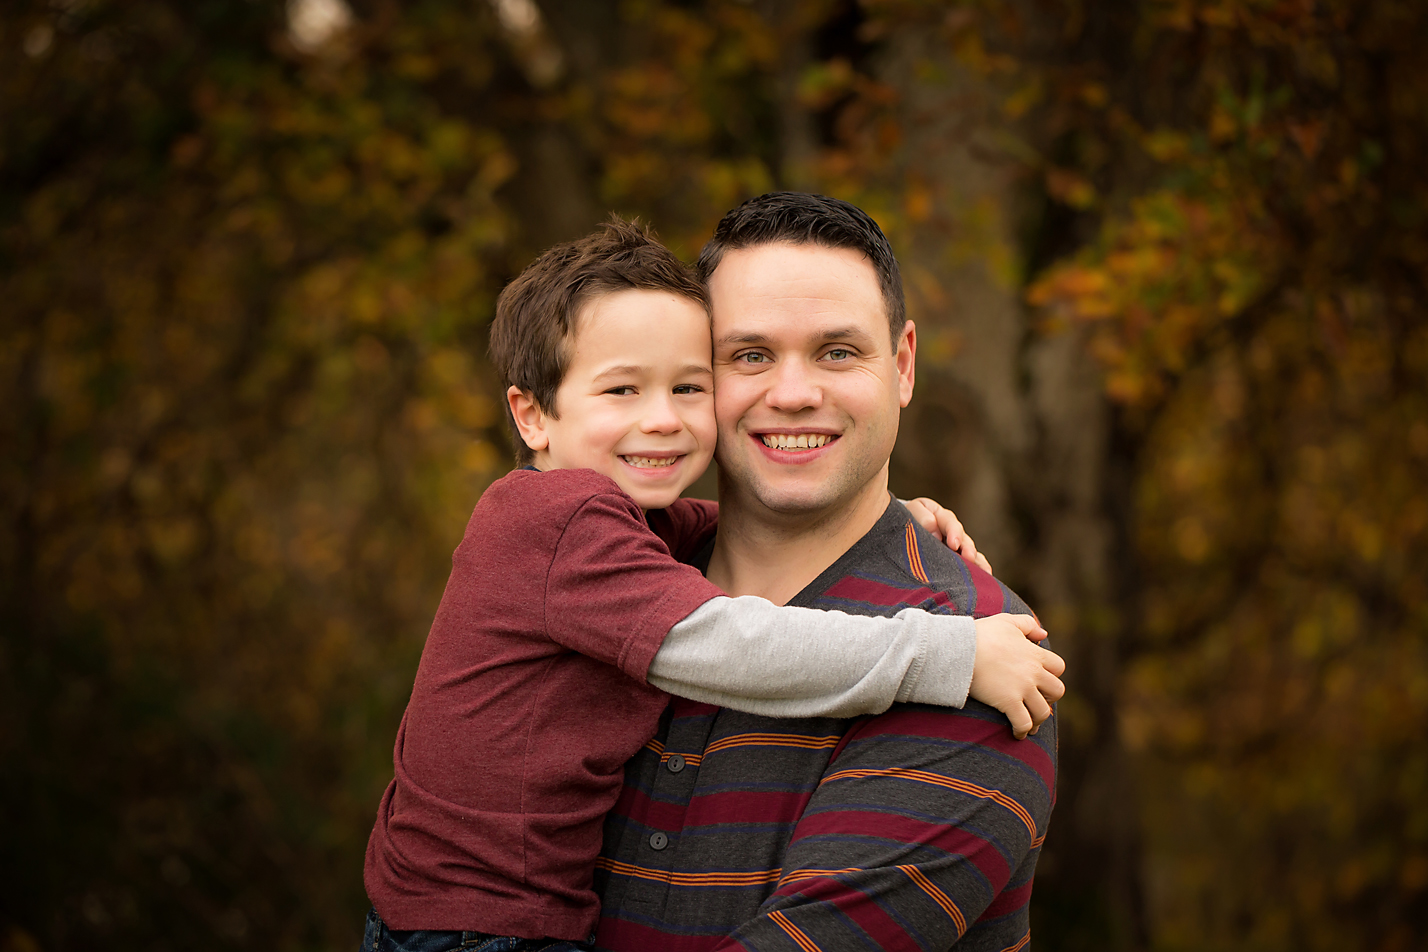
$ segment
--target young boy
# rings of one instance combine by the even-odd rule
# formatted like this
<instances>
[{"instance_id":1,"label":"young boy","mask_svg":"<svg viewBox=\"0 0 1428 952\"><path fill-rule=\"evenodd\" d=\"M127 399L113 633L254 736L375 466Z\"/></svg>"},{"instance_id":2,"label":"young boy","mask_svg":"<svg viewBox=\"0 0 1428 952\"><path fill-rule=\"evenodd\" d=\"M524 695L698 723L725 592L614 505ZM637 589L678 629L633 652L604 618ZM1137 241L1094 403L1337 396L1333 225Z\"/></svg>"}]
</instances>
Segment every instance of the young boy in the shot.
<instances>
[{"instance_id":1,"label":"young boy","mask_svg":"<svg viewBox=\"0 0 1428 952\"><path fill-rule=\"evenodd\" d=\"M653 734L670 693L768 715L844 717L880 711L896 700L960 706L969 692L1010 712L1031 691L1059 698L1061 659L1027 641L1045 634L1028 615L977 620L908 610L884 619L777 606L758 598L729 598L680 559L690 556L713 531L714 506L678 498L709 464L715 442L709 326L705 293L683 264L638 225L615 220L593 236L546 251L501 294L492 331L492 355L505 381L522 467L490 486L474 510L429 636L394 750L395 779L386 789L368 848L364 881L373 904L363 950L568 949L591 933L599 910L590 880L605 815L618 796L624 764Z\"/></svg>"}]
</instances>

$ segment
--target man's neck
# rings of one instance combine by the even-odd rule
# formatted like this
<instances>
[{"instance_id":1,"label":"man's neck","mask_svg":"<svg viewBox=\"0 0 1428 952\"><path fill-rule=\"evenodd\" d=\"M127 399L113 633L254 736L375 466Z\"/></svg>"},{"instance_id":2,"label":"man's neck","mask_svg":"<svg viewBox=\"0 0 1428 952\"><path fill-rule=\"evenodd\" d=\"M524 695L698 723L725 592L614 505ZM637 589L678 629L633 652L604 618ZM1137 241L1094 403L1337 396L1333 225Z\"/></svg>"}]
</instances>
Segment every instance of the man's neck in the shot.
<instances>
[{"instance_id":1,"label":"man's neck","mask_svg":"<svg viewBox=\"0 0 1428 952\"><path fill-rule=\"evenodd\" d=\"M721 485L719 527L706 575L730 596L756 595L780 605L786 604L848 550L878 522L889 503L886 468L864 488L851 504L845 503L830 511L791 514L769 510L757 501Z\"/></svg>"}]
</instances>

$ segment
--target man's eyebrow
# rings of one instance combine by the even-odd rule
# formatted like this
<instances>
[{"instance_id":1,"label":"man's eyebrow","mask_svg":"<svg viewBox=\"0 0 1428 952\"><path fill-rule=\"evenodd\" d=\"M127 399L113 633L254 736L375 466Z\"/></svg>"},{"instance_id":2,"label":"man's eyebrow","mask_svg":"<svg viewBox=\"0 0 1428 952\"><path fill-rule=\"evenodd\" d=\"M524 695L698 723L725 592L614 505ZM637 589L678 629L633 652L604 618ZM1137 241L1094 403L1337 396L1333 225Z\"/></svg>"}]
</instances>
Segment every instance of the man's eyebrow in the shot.
<instances>
[{"instance_id":1,"label":"man's eyebrow","mask_svg":"<svg viewBox=\"0 0 1428 952\"><path fill-rule=\"evenodd\" d=\"M865 340L873 336L863 329L855 326L849 326L840 328L828 329L817 336L820 341L852 340ZM717 345L736 344L768 344L769 338L765 335L754 332L740 333L735 332L724 336L715 341Z\"/></svg>"},{"instance_id":2,"label":"man's eyebrow","mask_svg":"<svg viewBox=\"0 0 1428 952\"><path fill-rule=\"evenodd\" d=\"M867 340L872 336L866 330L853 326L829 330L820 335L820 339L824 341L851 340Z\"/></svg>"},{"instance_id":3,"label":"man's eyebrow","mask_svg":"<svg viewBox=\"0 0 1428 952\"><path fill-rule=\"evenodd\" d=\"M748 332L746 333L732 333L724 336L715 341L715 345L738 344L764 344L768 342L768 336L754 332Z\"/></svg>"}]
</instances>

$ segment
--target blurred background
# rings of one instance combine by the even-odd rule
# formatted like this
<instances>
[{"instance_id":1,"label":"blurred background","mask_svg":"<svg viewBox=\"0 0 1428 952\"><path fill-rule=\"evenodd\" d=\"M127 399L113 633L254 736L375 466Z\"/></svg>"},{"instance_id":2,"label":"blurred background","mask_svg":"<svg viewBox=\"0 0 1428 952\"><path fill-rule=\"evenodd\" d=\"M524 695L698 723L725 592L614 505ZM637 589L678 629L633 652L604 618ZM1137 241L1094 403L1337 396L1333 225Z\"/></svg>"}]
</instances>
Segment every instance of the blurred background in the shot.
<instances>
[{"instance_id":1,"label":"blurred background","mask_svg":"<svg viewBox=\"0 0 1428 952\"><path fill-rule=\"evenodd\" d=\"M470 507L511 458L484 349L495 293L544 246L585 233L612 210L644 217L687 260L734 203L776 187L815 190L852 200L877 217L899 253L920 343L918 387L893 462L893 489L953 506L1006 580L1035 606L1071 665L1062 717L1060 795L1032 901L1037 948L1048 950L1416 950L1428 947L1428 65L1428 4L1372 0L6 0L0 12L0 951L355 948L363 915L362 855L421 647Z\"/></svg>"}]
</instances>

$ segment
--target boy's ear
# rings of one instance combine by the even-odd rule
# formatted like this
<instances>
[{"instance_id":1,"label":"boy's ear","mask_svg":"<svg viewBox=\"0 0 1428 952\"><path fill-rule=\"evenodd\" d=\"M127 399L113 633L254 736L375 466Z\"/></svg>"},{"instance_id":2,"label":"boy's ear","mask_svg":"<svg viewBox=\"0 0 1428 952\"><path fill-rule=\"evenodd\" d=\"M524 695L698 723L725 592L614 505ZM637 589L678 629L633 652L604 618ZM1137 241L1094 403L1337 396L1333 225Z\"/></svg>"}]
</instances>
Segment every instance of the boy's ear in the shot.
<instances>
[{"instance_id":1,"label":"boy's ear","mask_svg":"<svg viewBox=\"0 0 1428 952\"><path fill-rule=\"evenodd\" d=\"M545 430L545 415L531 395L512 384L507 390L506 397L517 429L524 443L535 453L547 448L549 444L549 437Z\"/></svg>"}]
</instances>

